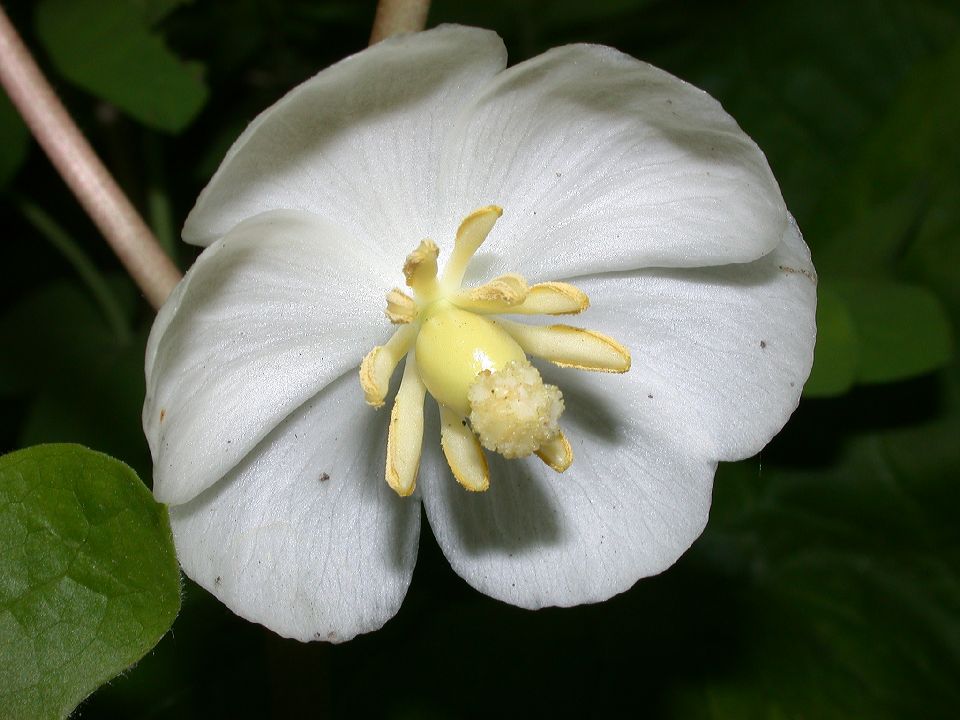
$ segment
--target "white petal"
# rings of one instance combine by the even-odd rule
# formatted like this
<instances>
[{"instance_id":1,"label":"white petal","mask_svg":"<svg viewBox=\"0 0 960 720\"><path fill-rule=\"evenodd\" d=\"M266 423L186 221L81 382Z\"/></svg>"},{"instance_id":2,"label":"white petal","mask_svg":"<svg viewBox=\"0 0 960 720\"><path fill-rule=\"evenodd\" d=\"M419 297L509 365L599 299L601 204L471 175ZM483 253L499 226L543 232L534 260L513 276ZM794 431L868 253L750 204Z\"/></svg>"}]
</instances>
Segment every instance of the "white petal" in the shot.
<instances>
[{"instance_id":1,"label":"white petal","mask_svg":"<svg viewBox=\"0 0 960 720\"><path fill-rule=\"evenodd\" d=\"M306 209L338 223L375 252L394 249L396 269L416 242L431 234L438 203L436 183L442 140L463 107L506 63L503 42L492 32L448 25L430 31L391 38L338 63L305 82L255 119L233 146L187 220L183 233L188 242L207 245L241 220L267 210L283 208Z\"/></svg>"},{"instance_id":2,"label":"white petal","mask_svg":"<svg viewBox=\"0 0 960 720\"><path fill-rule=\"evenodd\" d=\"M575 280L593 301L582 320L591 327L614 335L631 349L634 367L624 375L599 375L541 367L546 382L560 386L567 410L560 422L573 448L574 463L560 476L536 460L506 461L491 453L489 492L478 495L463 494L432 456L421 470L421 487L430 524L454 570L481 592L526 608L601 601L670 566L699 535L706 523L716 461L737 459L757 452L783 424L795 406L812 361L815 276L799 232L792 223L781 245L767 257L750 264L693 270L651 270Z\"/></svg>"},{"instance_id":3,"label":"white petal","mask_svg":"<svg viewBox=\"0 0 960 720\"><path fill-rule=\"evenodd\" d=\"M448 147L440 185L448 190L447 215L458 219L479 205L500 204L505 212L478 256L491 257L485 278L513 270L538 281L564 275L652 266L688 267L751 261L777 246L788 219L778 186L761 151L711 96L652 66L606 47L578 45L555 49L501 73L467 111Z\"/></svg>"},{"instance_id":4,"label":"white petal","mask_svg":"<svg viewBox=\"0 0 960 720\"><path fill-rule=\"evenodd\" d=\"M281 635L304 641L319 639L339 642L378 628L396 613L408 588L416 557L419 528L419 503L416 498L399 499L383 480L388 413L376 413L364 404L353 377L344 377L328 386L323 393L291 416L225 479L186 505L169 508L178 557L186 573L240 616L262 624Z\"/></svg>"},{"instance_id":5,"label":"white petal","mask_svg":"<svg viewBox=\"0 0 960 720\"><path fill-rule=\"evenodd\" d=\"M479 591L509 603L531 609L554 605L565 606L602 601L629 588L641 577L657 574L673 564L700 534L707 521L715 463L681 454L669 439L620 412L622 407L601 380L614 380L615 387L622 376L578 375L590 393L564 388L568 409L563 418L564 431L573 448L574 463L560 475L535 458L508 461L490 452L490 489L483 493L466 493L436 462L435 454L421 471L421 485L427 517L440 546L456 572Z\"/></svg>"},{"instance_id":6,"label":"white petal","mask_svg":"<svg viewBox=\"0 0 960 720\"><path fill-rule=\"evenodd\" d=\"M287 415L338 376L358 365L366 350L384 339L383 290L389 286L389 274L357 251L354 242L343 231L305 212L281 211L260 215L242 224L202 254L159 313L148 343L146 361L147 391L143 419L154 462L154 493L161 502L176 504L190 500L226 473Z\"/></svg>"},{"instance_id":7,"label":"white petal","mask_svg":"<svg viewBox=\"0 0 960 720\"><path fill-rule=\"evenodd\" d=\"M797 405L812 364L815 335L816 278L808 250L792 220L782 242L775 252L753 263L691 270L648 269L626 274L581 278L574 282L591 297L591 307L583 317L583 323L617 338L630 349L633 365L625 379L634 387L625 391L644 420L677 437L685 436L683 452L711 460L738 460L755 454L781 429Z\"/></svg>"}]
</instances>

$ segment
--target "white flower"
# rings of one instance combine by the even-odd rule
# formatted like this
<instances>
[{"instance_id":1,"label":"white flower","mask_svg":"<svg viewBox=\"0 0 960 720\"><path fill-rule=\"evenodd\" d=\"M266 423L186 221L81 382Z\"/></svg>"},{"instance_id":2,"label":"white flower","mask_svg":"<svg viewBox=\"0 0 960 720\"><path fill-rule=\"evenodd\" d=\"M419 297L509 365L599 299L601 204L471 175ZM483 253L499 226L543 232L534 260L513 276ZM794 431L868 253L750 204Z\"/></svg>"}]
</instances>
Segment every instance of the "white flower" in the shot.
<instances>
[{"instance_id":1,"label":"white flower","mask_svg":"<svg viewBox=\"0 0 960 720\"><path fill-rule=\"evenodd\" d=\"M813 358L815 277L808 253L761 151L710 96L657 69L603 46L560 47L509 69L500 38L488 31L449 26L380 43L323 71L259 116L236 142L186 222L184 239L207 247L160 312L147 347L144 425L153 455L155 495L167 504L183 570L237 613L288 637L340 641L377 628L395 614L407 590L416 557L422 500L430 526L455 571L479 591L526 609L601 601L672 565L706 524L716 463L754 455L781 428L795 407ZM530 283L572 280L592 301L582 323L617 338L632 354L633 369L622 375L582 373L538 363L545 380L563 392L562 426L575 461L560 475L534 457L509 460L489 452L489 490L471 494L455 483L440 450L436 404L427 401L418 486L410 499L397 496L383 479L390 410L369 408L356 378L361 359L395 331L384 316L385 294L404 283L404 260L424 237L437 242L442 267L462 219L491 204L504 210L467 271L466 286L518 272ZM394 320L423 307L392 294ZM423 352L442 366L448 349L440 339Z\"/></svg>"}]
</instances>

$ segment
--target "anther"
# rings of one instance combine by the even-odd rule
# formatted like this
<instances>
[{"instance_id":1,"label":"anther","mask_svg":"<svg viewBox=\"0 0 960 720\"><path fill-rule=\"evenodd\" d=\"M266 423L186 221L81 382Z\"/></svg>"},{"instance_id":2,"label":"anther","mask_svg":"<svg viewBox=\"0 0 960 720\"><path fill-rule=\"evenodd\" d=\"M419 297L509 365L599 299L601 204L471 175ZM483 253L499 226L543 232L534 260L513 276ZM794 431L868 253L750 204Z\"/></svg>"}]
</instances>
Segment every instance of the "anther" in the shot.
<instances>
[{"instance_id":1,"label":"anther","mask_svg":"<svg viewBox=\"0 0 960 720\"><path fill-rule=\"evenodd\" d=\"M477 250L484 241L498 219L502 216L503 211L499 206L492 205L475 210L463 220L457 231L454 249L450 259L446 266L443 278L444 287L452 290L460 287L467 265Z\"/></svg>"}]
</instances>

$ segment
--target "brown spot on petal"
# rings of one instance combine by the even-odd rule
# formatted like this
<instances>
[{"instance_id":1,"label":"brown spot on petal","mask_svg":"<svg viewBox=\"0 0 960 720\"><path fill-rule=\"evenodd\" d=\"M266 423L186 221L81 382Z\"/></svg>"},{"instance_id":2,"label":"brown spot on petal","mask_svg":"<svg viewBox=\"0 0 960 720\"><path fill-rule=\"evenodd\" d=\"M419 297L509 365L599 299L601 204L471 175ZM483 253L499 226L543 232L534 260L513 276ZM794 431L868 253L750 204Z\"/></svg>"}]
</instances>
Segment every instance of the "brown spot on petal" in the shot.
<instances>
[{"instance_id":1,"label":"brown spot on petal","mask_svg":"<svg viewBox=\"0 0 960 720\"><path fill-rule=\"evenodd\" d=\"M159 415L159 421L162 423L164 420L166 415L166 411L165 409L161 409Z\"/></svg>"},{"instance_id":2,"label":"brown spot on petal","mask_svg":"<svg viewBox=\"0 0 960 720\"><path fill-rule=\"evenodd\" d=\"M796 268L780 264L779 269L787 274L798 274L802 275L815 284L817 283L817 279L816 275L806 269Z\"/></svg>"}]
</instances>

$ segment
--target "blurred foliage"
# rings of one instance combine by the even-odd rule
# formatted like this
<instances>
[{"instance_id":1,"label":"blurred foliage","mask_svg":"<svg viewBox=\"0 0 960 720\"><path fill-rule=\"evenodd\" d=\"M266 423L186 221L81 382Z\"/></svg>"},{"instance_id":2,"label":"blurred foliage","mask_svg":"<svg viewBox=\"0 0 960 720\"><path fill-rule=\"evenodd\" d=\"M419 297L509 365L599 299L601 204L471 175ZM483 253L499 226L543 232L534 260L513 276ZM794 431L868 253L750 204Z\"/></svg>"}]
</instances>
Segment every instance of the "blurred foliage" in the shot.
<instances>
[{"instance_id":1,"label":"blurred foliage","mask_svg":"<svg viewBox=\"0 0 960 720\"><path fill-rule=\"evenodd\" d=\"M938 297L924 287L877 279L831 279L829 274L818 284L818 323L817 362L804 391L807 396L829 396L847 392L854 383L879 383L896 381L930 372L947 364L952 356L952 327Z\"/></svg>"},{"instance_id":2,"label":"blurred foliage","mask_svg":"<svg viewBox=\"0 0 960 720\"><path fill-rule=\"evenodd\" d=\"M29 135L28 130L5 93L0 93L0 140L3 144L3 151L0 155L0 187L4 187L19 169L26 157L29 146Z\"/></svg>"},{"instance_id":3,"label":"blurred foliage","mask_svg":"<svg viewBox=\"0 0 960 720\"><path fill-rule=\"evenodd\" d=\"M166 508L155 501L135 473L120 461L77 445L42 445L0 456L0 647L0 699L5 718L57 718L65 716L88 694L141 657L168 631L180 605L180 580Z\"/></svg>"},{"instance_id":4,"label":"blurred foliage","mask_svg":"<svg viewBox=\"0 0 960 720\"><path fill-rule=\"evenodd\" d=\"M207 91L200 77L202 69L197 63L183 63L165 47L162 39L152 31L151 24L160 20L179 3L169 0L162 2L133 2L126 0L43 0L37 5L36 22L38 35L58 71L70 81L118 107L149 127L170 132L180 131L188 125L206 101Z\"/></svg>"},{"instance_id":5,"label":"blurred foliage","mask_svg":"<svg viewBox=\"0 0 960 720\"><path fill-rule=\"evenodd\" d=\"M814 373L796 415L760 459L720 467L709 529L675 568L602 605L531 613L497 603L468 589L450 570L427 531L408 601L384 630L341 646L290 643L239 619L190 583L176 628L130 674L97 692L82 708L84 717L248 717L338 714L389 717L462 717L563 714L703 718L953 717L960 700L960 531L952 513L960 500L960 367L953 349L960 317L960 143L960 8L954 0L746 0L735 4L701 0L490 0L435 0L430 23L461 22L494 28L506 39L513 62L566 42L601 42L659 65L714 94L765 151L813 252L820 279L819 334ZM178 226L230 143L257 113L315 71L366 45L374 4L341 0L239 0L228 4L171 0L44 0L8 10L109 166L161 235ZM7 258L0 268L0 391L6 410L0 420L3 450L43 441L81 441L120 457L149 477L149 456L139 430L143 343L152 315L38 152L27 155L23 128L0 101L0 180Z\"/></svg>"}]
</instances>

